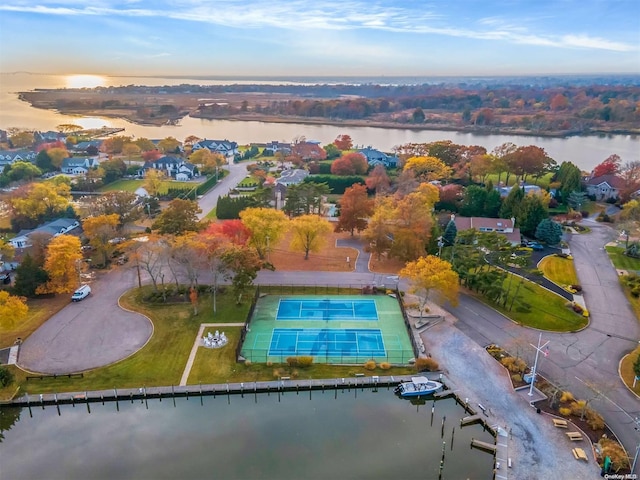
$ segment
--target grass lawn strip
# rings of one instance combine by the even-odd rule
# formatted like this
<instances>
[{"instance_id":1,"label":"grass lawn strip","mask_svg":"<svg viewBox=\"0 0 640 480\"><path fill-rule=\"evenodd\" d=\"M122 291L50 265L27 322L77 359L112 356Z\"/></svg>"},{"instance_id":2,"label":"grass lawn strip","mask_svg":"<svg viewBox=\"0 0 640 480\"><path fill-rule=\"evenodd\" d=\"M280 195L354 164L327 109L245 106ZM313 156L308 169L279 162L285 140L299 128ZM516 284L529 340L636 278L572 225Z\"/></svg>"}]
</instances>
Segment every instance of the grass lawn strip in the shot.
<instances>
[{"instance_id":1,"label":"grass lawn strip","mask_svg":"<svg viewBox=\"0 0 640 480\"><path fill-rule=\"evenodd\" d=\"M538 265L538 268L543 272L544 276L553 282L561 286L571 285L575 285L579 283L575 269L573 260L551 255L542 259Z\"/></svg>"},{"instance_id":2,"label":"grass lawn strip","mask_svg":"<svg viewBox=\"0 0 640 480\"><path fill-rule=\"evenodd\" d=\"M640 396L640 381L637 381L634 389L633 387L633 383L635 375L633 369L633 364L637 358L640 353L640 346L633 351L629 354L623 358L620 364L620 374L622 379L629 389L635 393L635 394Z\"/></svg>"},{"instance_id":3,"label":"grass lawn strip","mask_svg":"<svg viewBox=\"0 0 640 480\"><path fill-rule=\"evenodd\" d=\"M640 270L640 259L630 257L624 254L624 247L616 246L606 246L605 248L615 268L618 269L630 271L636 271Z\"/></svg>"},{"instance_id":4,"label":"grass lawn strip","mask_svg":"<svg viewBox=\"0 0 640 480\"><path fill-rule=\"evenodd\" d=\"M144 182L143 180L131 179L121 179L115 181L100 188L99 191L103 192L118 191L134 192L139 188L143 186ZM191 182L182 182L166 180L161 183L158 194L166 194L170 188L177 189L182 189L186 190L196 188L199 184Z\"/></svg>"},{"instance_id":5,"label":"grass lawn strip","mask_svg":"<svg viewBox=\"0 0 640 480\"><path fill-rule=\"evenodd\" d=\"M511 310L500 305L488 302L484 297L474 292L470 292L474 297L521 325L542 330L562 332L576 331L585 327L589 320L566 307L566 299L559 296L534 283L525 280L520 289L519 294ZM513 278L513 284L511 285L512 295L520 278ZM510 306L511 298L506 305Z\"/></svg>"}]
</instances>

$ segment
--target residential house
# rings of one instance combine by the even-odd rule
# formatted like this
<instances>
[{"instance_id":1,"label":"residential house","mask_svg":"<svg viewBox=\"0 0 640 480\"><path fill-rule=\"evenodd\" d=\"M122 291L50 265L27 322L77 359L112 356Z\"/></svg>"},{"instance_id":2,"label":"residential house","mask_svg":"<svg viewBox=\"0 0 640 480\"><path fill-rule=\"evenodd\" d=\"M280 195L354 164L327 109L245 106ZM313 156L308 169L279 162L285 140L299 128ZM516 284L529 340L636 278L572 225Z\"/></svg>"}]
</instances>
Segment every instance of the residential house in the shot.
<instances>
[{"instance_id":1,"label":"residential house","mask_svg":"<svg viewBox=\"0 0 640 480\"><path fill-rule=\"evenodd\" d=\"M76 144L70 147L70 151L81 153L86 153L88 149L92 147L99 151L103 143L103 140L93 140L89 141L83 141Z\"/></svg>"},{"instance_id":2,"label":"residential house","mask_svg":"<svg viewBox=\"0 0 640 480\"><path fill-rule=\"evenodd\" d=\"M61 166L61 172L69 174L85 174L91 169L98 167L99 163L96 157L70 157L63 159Z\"/></svg>"},{"instance_id":3,"label":"residential house","mask_svg":"<svg viewBox=\"0 0 640 480\"><path fill-rule=\"evenodd\" d=\"M9 242L16 248L25 248L31 246L30 237L37 233L41 233L49 235L52 237L67 233L79 227L81 223L77 220L72 218L60 218L31 230L25 230L21 231L13 238Z\"/></svg>"},{"instance_id":4,"label":"residential house","mask_svg":"<svg viewBox=\"0 0 640 480\"><path fill-rule=\"evenodd\" d=\"M624 188L624 180L622 177L612 174L587 179L586 188L588 194L596 196L596 200L618 199L620 195L620 191Z\"/></svg>"},{"instance_id":5,"label":"residential house","mask_svg":"<svg viewBox=\"0 0 640 480\"><path fill-rule=\"evenodd\" d=\"M34 163L37 156L36 152L32 150L0 150L0 174L6 166L14 163L18 161L26 161Z\"/></svg>"},{"instance_id":6,"label":"residential house","mask_svg":"<svg viewBox=\"0 0 640 480\"><path fill-rule=\"evenodd\" d=\"M67 137L64 133L53 131L42 132L36 131L34 134L34 139L37 144L57 142L57 141L66 142Z\"/></svg>"},{"instance_id":7,"label":"residential house","mask_svg":"<svg viewBox=\"0 0 640 480\"><path fill-rule=\"evenodd\" d=\"M150 169L154 169L162 171L169 177L175 178L181 181L188 180L199 175L195 166L181 158L168 156L164 156L159 159L145 162L143 167L144 171L148 171Z\"/></svg>"},{"instance_id":8,"label":"residential house","mask_svg":"<svg viewBox=\"0 0 640 480\"><path fill-rule=\"evenodd\" d=\"M475 229L479 232L496 232L504 235L510 242L513 246L520 245L521 239L520 229L515 227L515 218L508 219L479 217L470 217L452 216L458 231L462 231L471 229Z\"/></svg>"},{"instance_id":9,"label":"residential house","mask_svg":"<svg viewBox=\"0 0 640 480\"><path fill-rule=\"evenodd\" d=\"M398 158L394 156L390 156L378 150L368 147L357 150L358 152L364 155L367 160L367 163L371 166L382 165L387 168L393 168L397 167L398 162Z\"/></svg>"},{"instance_id":10,"label":"residential house","mask_svg":"<svg viewBox=\"0 0 640 480\"><path fill-rule=\"evenodd\" d=\"M276 141L272 141L264 145L264 149L271 150L274 154L280 151L287 156L291 151L291 143L284 143Z\"/></svg>"},{"instance_id":11,"label":"residential house","mask_svg":"<svg viewBox=\"0 0 640 480\"><path fill-rule=\"evenodd\" d=\"M301 142L296 144L291 147L291 154L299 158L304 161L322 160L326 159L326 152L318 143L314 142L307 141L305 142Z\"/></svg>"},{"instance_id":12,"label":"residential house","mask_svg":"<svg viewBox=\"0 0 640 480\"><path fill-rule=\"evenodd\" d=\"M209 140L205 139L193 144L192 149L193 152L203 149L207 149L213 153L217 153L223 155L228 160L232 161L239 152L237 143L227 140Z\"/></svg>"},{"instance_id":13,"label":"residential house","mask_svg":"<svg viewBox=\"0 0 640 480\"><path fill-rule=\"evenodd\" d=\"M275 185L273 189L275 202L275 207L279 210L284 204L284 200L286 197L288 186L294 185L302 183L309 174L308 170L298 169L289 169L282 171L280 177L275 180Z\"/></svg>"}]
</instances>

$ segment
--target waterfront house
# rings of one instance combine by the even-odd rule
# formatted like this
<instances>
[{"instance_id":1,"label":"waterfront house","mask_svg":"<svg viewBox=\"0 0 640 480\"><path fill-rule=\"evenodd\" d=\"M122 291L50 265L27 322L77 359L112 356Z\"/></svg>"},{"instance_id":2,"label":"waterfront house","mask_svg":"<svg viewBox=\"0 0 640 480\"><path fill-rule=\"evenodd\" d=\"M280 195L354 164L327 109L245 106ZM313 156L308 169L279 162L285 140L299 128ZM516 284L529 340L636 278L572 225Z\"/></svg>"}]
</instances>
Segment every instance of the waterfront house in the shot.
<instances>
[{"instance_id":1,"label":"waterfront house","mask_svg":"<svg viewBox=\"0 0 640 480\"><path fill-rule=\"evenodd\" d=\"M591 178L586 181L586 189L588 194L596 197L596 200L618 199L620 195L620 191L624 188L624 179L619 176L611 174L612 175L605 175Z\"/></svg>"},{"instance_id":2,"label":"waterfront house","mask_svg":"<svg viewBox=\"0 0 640 480\"><path fill-rule=\"evenodd\" d=\"M206 149L213 153L217 153L223 155L228 160L234 160L235 155L239 153L237 143L227 140L209 140L205 139L193 144L192 149L194 152L202 149Z\"/></svg>"},{"instance_id":3,"label":"waterfront house","mask_svg":"<svg viewBox=\"0 0 640 480\"><path fill-rule=\"evenodd\" d=\"M369 146L369 147L364 148L357 151L366 157L368 165L374 167L377 165L382 165L386 168L393 168L397 167L398 161L397 157L388 155L384 153Z\"/></svg>"}]
</instances>

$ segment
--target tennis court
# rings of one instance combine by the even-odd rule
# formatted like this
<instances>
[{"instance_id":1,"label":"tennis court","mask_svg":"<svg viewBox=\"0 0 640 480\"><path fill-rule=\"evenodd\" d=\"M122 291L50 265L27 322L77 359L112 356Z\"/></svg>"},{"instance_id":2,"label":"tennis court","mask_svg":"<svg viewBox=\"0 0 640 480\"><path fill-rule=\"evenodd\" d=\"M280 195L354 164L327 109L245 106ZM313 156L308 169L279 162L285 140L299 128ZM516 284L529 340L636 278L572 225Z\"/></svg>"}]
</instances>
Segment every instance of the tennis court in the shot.
<instances>
[{"instance_id":1,"label":"tennis court","mask_svg":"<svg viewBox=\"0 0 640 480\"><path fill-rule=\"evenodd\" d=\"M239 355L254 362L265 362L284 363L287 358L297 356L313 356L316 363L356 364L372 360L406 365L415 356L397 299L387 295L300 295L262 295L257 301Z\"/></svg>"},{"instance_id":2,"label":"tennis court","mask_svg":"<svg viewBox=\"0 0 640 480\"><path fill-rule=\"evenodd\" d=\"M324 298L322 299L306 299L302 300L284 299L280 300L276 317L277 320L369 320L378 321L378 316L375 301L371 299L357 300L345 300L333 298Z\"/></svg>"}]
</instances>

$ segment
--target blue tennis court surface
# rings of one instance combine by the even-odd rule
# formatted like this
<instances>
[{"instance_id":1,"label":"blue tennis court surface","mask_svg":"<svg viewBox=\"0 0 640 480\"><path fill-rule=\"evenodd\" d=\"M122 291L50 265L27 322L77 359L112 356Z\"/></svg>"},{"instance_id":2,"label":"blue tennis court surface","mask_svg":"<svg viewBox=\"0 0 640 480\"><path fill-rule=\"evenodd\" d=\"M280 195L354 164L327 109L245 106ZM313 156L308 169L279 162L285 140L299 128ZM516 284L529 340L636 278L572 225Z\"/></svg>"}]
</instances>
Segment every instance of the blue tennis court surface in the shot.
<instances>
[{"instance_id":1,"label":"blue tennis court surface","mask_svg":"<svg viewBox=\"0 0 640 480\"><path fill-rule=\"evenodd\" d=\"M386 353L381 331L377 329L274 329L269 348L269 355L309 355L316 356L320 355L333 356L357 356L384 357Z\"/></svg>"},{"instance_id":2,"label":"blue tennis court surface","mask_svg":"<svg viewBox=\"0 0 640 480\"><path fill-rule=\"evenodd\" d=\"M378 321L378 314L375 302L374 300L344 300L343 299L307 299L301 300L281 299L279 303L276 318L278 320L364 320L369 321L374 320Z\"/></svg>"}]
</instances>

